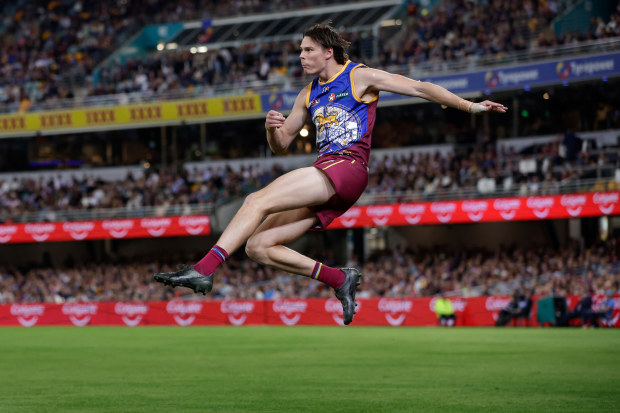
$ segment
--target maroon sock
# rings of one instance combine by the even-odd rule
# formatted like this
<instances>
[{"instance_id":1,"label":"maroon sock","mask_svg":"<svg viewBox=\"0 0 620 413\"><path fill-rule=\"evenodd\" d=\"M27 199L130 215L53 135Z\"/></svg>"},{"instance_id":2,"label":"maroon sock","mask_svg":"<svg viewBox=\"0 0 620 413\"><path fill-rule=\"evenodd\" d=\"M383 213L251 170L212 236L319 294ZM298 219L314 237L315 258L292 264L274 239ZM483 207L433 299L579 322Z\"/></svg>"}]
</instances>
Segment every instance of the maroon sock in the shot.
<instances>
[{"instance_id":1,"label":"maroon sock","mask_svg":"<svg viewBox=\"0 0 620 413\"><path fill-rule=\"evenodd\" d=\"M321 281L333 288L337 288L343 285L345 278L345 274L342 270L330 267L322 264L318 262L316 262L311 278Z\"/></svg>"},{"instance_id":2,"label":"maroon sock","mask_svg":"<svg viewBox=\"0 0 620 413\"><path fill-rule=\"evenodd\" d=\"M216 245L214 245L210 251L196 264L194 265L194 269L203 275L207 276L214 273L217 268L228 258L228 253L222 248Z\"/></svg>"}]
</instances>

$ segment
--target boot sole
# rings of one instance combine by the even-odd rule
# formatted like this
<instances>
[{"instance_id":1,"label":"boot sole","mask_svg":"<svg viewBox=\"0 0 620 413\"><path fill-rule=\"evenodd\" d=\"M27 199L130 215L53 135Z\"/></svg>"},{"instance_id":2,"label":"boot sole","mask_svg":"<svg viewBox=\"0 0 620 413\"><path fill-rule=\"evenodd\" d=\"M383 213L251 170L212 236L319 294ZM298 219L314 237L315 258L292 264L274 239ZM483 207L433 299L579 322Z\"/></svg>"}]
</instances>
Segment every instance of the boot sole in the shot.
<instances>
[{"instance_id":1,"label":"boot sole","mask_svg":"<svg viewBox=\"0 0 620 413\"><path fill-rule=\"evenodd\" d=\"M196 285L191 283L177 282L173 281L166 277L163 277L158 274L155 274L154 277L155 280L165 285L170 286L173 288L178 286L185 287L192 289L196 293L201 293L204 295L212 290L212 285Z\"/></svg>"}]
</instances>

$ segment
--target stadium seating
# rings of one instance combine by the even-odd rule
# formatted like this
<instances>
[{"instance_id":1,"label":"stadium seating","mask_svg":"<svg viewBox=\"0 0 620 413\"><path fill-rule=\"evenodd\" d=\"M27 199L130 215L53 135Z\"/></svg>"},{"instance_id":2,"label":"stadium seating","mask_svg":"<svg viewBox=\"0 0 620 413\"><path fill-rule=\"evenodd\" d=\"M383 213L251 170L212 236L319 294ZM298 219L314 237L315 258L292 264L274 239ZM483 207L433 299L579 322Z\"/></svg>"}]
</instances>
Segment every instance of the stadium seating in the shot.
<instances>
[{"instance_id":1,"label":"stadium seating","mask_svg":"<svg viewBox=\"0 0 620 413\"><path fill-rule=\"evenodd\" d=\"M537 295L548 295L552 290L574 295L587 284L595 291L603 291L620 282L620 265L614 254L615 246L612 242L588 249L572 245L555 250L551 248L529 249L499 248L495 251L471 249L457 253L446 247L388 250L372 255L361 267L365 277L357 296L361 298L386 297L414 297L431 296L443 291L452 296L509 295L515 290L534 290ZM153 281L152 274L158 270L170 271L177 263L178 257L151 256L134 258L131 262L75 264L71 266L19 268L0 266L0 304L20 302L109 301L163 300L175 297L196 298L189 290L178 288L173 290ZM241 255L235 255L219 270L214 292L203 299L258 299L331 297L332 291L324 285L306 277L294 276L266 267L260 266ZM329 254L324 251L317 254L329 263Z\"/></svg>"},{"instance_id":2,"label":"stadium seating","mask_svg":"<svg viewBox=\"0 0 620 413\"><path fill-rule=\"evenodd\" d=\"M0 31L2 35L0 82L0 106L5 111L29 110L30 105L47 102L47 108L59 100L88 96L139 94L147 96L182 91L189 93L200 90L202 94L215 93L217 88L229 89L236 86L251 88L261 85L287 86L292 78L301 76L297 59L297 39L292 40L290 35L240 38L226 47L212 47L205 53L189 52L202 41L186 34L187 47L156 52L145 59L132 59L126 63L111 61L99 66L102 61L146 23L218 18L240 13L263 13L292 10L302 5L298 2L247 2L239 9L230 6L234 3L198 2L132 2L130 6L118 6L112 1L72 4L39 0L6 7L13 17ZM462 70L478 65L493 64L522 59L532 60L532 56L524 54L546 48L617 36L620 32L620 13L613 14L608 22L596 19L586 33L556 35L546 29L557 11L545 2L526 2L524 8L512 2L493 1L486 5L460 0L445 0L429 12L411 0L402 12L400 31L388 31L379 39L367 28L382 21L378 12L374 21L343 24L352 43L350 53L352 58L392 70L403 68L407 74L416 77L429 72ZM304 22L319 20L323 15L320 7L327 1L302 2L310 11L317 9ZM374 50L374 44L382 45L382 50ZM99 77L91 76L100 68Z\"/></svg>"}]
</instances>

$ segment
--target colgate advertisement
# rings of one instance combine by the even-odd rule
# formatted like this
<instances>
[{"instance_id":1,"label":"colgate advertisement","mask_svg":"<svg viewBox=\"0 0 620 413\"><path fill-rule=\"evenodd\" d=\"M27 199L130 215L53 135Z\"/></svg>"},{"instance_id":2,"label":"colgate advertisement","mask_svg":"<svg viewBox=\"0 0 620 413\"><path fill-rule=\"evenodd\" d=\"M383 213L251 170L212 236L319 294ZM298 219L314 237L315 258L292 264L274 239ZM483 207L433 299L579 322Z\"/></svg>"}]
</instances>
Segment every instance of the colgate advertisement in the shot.
<instances>
[{"instance_id":1,"label":"colgate advertisement","mask_svg":"<svg viewBox=\"0 0 620 413\"><path fill-rule=\"evenodd\" d=\"M620 191L561 195L501 198L471 200L409 203L382 205L356 206L343 215L335 219L329 227L331 229L339 229L360 227L426 225L465 223L514 221L575 218L573 217L590 217L620 214Z\"/></svg>"},{"instance_id":2,"label":"colgate advertisement","mask_svg":"<svg viewBox=\"0 0 620 413\"><path fill-rule=\"evenodd\" d=\"M134 303L114 302L48 304L44 303L0 305L0 326L73 325L77 326L94 325L136 326L149 325L193 326L224 325L240 326L247 325L315 325L338 326L343 324L342 307L338 299L287 299L259 301L255 300L195 301L141 302ZM358 299L357 312L351 326L438 326L438 319L435 313L435 297L419 298L390 298ZM510 301L509 296L485 296L468 298L457 297L449 298L456 313L456 326L494 326L500 310L506 307ZM611 326L620 326L620 296L615 296L615 309L611 319ZM536 326L536 298L529 321L529 326ZM568 296L567 300L571 309L579 302L579 296ZM604 296L595 296L593 300L595 309L603 302Z\"/></svg>"},{"instance_id":3,"label":"colgate advertisement","mask_svg":"<svg viewBox=\"0 0 620 413\"><path fill-rule=\"evenodd\" d=\"M205 235L211 234L210 219L208 215L196 215L192 216L162 217L99 220L83 221L53 222L0 225L0 244L13 243L22 243L60 241L89 240L164 237Z\"/></svg>"}]
</instances>

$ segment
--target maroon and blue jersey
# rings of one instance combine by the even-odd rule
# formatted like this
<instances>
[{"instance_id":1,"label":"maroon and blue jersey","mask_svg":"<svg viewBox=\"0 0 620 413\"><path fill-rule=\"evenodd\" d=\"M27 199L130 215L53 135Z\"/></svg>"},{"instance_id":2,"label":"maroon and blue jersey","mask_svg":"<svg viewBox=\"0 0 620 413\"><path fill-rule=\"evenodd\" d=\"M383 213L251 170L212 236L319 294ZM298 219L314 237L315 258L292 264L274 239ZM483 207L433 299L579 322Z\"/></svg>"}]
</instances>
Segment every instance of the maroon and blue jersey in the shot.
<instances>
[{"instance_id":1,"label":"maroon and blue jersey","mask_svg":"<svg viewBox=\"0 0 620 413\"><path fill-rule=\"evenodd\" d=\"M326 82L321 82L317 76L310 85L306 98L306 106L316 128L316 142L319 154L319 158L324 155L340 153L348 154L368 163L371 144L371 136L375 120L378 97L368 101L363 101L356 95L354 90L353 71L365 65L347 61L339 72Z\"/></svg>"}]
</instances>

